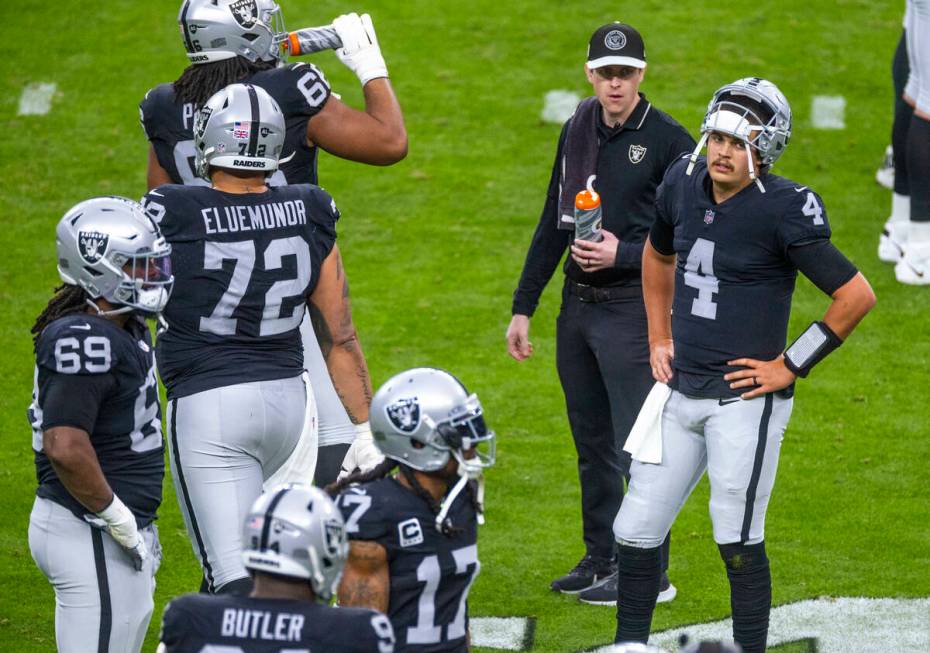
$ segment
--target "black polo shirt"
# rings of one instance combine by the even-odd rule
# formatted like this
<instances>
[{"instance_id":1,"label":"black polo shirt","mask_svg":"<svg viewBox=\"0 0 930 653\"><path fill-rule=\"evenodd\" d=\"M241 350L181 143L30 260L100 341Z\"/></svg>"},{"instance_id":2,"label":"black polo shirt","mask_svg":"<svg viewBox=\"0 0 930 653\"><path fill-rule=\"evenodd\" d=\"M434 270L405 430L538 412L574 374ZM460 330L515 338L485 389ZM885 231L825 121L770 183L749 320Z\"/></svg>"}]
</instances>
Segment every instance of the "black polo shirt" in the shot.
<instances>
[{"instance_id":1,"label":"black polo shirt","mask_svg":"<svg viewBox=\"0 0 930 653\"><path fill-rule=\"evenodd\" d=\"M568 256L563 267L566 276L576 282L597 287L641 285L641 262L643 245L655 218L655 195L666 169L684 152L693 150L695 142L685 129L667 114L654 107L641 93L640 100L627 121L615 128L606 127L602 118L598 122L599 144L594 187L601 197L604 228L620 239L615 267L587 274ZM518 287L514 294L512 313L533 316L540 296L573 237L573 231L558 229L560 169L570 120L562 128L548 189L547 198L526 259Z\"/></svg>"}]
</instances>

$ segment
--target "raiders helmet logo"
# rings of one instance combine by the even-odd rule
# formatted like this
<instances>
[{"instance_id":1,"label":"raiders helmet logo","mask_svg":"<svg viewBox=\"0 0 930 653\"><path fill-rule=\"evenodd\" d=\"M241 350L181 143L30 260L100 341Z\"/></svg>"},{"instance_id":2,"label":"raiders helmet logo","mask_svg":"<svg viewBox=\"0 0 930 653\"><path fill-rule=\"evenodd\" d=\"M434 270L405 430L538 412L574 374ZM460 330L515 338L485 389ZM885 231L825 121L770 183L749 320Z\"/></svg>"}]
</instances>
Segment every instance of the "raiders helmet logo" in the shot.
<instances>
[{"instance_id":1,"label":"raiders helmet logo","mask_svg":"<svg viewBox=\"0 0 930 653\"><path fill-rule=\"evenodd\" d=\"M642 161L646 153L647 148L640 145L631 145L628 153L629 159L633 164L637 164Z\"/></svg>"},{"instance_id":2,"label":"raiders helmet logo","mask_svg":"<svg viewBox=\"0 0 930 653\"><path fill-rule=\"evenodd\" d=\"M257 21L258 12L255 0L238 0L229 6L230 10L238 23L245 29L251 29Z\"/></svg>"},{"instance_id":3,"label":"raiders helmet logo","mask_svg":"<svg viewBox=\"0 0 930 653\"><path fill-rule=\"evenodd\" d=\"M89 264L94 264L103 258L106 252L109 238L107 234L94 231L79 231L78 238L79 252L82 258Z\"/></svg>"},{"instance_id":4,"label":"raiders helmet logo","mask_svg":"<svg viewBox=\"0 0 930 653\"><path fill-rule=\"evenodd\" d=\"M614 51L623 49L626 45L627 39L624 33L619 30L612 30L605 36L604 43L607 48Z\"/></svg>"},{"instance_id":5,"label":"raiders helmet logo","mask_svg":"<svg viewBox=\"0 0 930 653\"><path fill-rule=\"evenodd\" d=\"M324 545L326 553L331 557L338 555L346 536L344 526L335 520L329 520L324 523Z\"/></svg>"},{"instance_id":6,"label":"raiders helmet logo","mask_svg":"<svg viewBox=\"0 0 930 653\"><path fill-rule=\"evenodd\" d=\"M385 408L388 418L397 430L404 433L411 433L417 430L420 423L420 412L418 402L416 397L399 399Z\"/></svg>"}]
</instances>

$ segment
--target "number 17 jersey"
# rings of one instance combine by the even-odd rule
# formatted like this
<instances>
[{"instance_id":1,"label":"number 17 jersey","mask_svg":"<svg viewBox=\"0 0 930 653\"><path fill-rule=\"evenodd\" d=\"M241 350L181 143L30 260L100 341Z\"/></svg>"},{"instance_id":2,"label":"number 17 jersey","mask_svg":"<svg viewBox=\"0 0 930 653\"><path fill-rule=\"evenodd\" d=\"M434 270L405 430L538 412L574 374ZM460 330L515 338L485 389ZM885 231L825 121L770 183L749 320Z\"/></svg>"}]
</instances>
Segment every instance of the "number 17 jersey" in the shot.
<instances>
[{"instance_id":1,"label":"number 17 jersey","mask_svg":"<svg viewBox=\"0 0 930 653\"><path fill-rule=\"evenodd\" d=\"M172 246L172 270L176 280L173 294L164 312L156 346L158 369L171 399L230 385L294 377L303 372L303 355L299 329L308 295L315 289L323 262L329 254L336 239L335 226L339 213L332 198L317 186L307 184L269 188L263 193L232 194L206 187L166 185L149 192L142 202Z\"/></svg>"}]
</instances>

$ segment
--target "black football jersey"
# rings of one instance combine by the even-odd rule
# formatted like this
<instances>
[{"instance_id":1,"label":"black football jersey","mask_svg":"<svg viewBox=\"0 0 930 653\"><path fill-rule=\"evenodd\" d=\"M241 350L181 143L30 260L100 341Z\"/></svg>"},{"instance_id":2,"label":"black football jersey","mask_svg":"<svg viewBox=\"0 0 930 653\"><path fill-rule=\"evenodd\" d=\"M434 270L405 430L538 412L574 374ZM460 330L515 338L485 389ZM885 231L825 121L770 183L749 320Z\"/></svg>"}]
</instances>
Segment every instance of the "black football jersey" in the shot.
<instances>
[{"instance_id":1,"label":"black football jersey","mask_svg":"<svg viewBox=\"0 0 930 653\"><path fill-rule=\"evenodd\" d=\"M87 432L104 475L112 489L133 512L140 528L153 521L161 501L164 465L161 417L152 343L148 329L142 318L130 317L124 329L101 316L79 313L65 316L49 324L42 332L37 343L33 398L27 414L33 430L33 445L38 484L37 495L56 502L69 509L79 518L89 512L63 487L43 449L43 431L59 426L79 427Z\"/></svg>"},{"instance_id":2,"label":"black football jersey","mask_svg":"<svg viewBox=\"0 0 930 653\"><path fill-rule=\"evenodd\" d=\"M714 202L705 157L700 157L691 175L686 175L687 157L671 165L657 194L657 216L650 235L651 244L662 254L677 254L672 326L675 351L671 387L694 397L736 397L746 389L731 390L723 375L738 368L727 366L727 361L743 357L765 360L775 359L785 349L791 302L798 271L787 255L791 247L829 239L831 234L822 200L813 190L772 174L763 175L764 193L753 183L719 205Z\"/></svg>"},{"instance_id":3,"label":"black football jersey","mask_svg":"<svg viewBox=\"0 0 930 653\"><path fill-rule=\"evenodd\" d=\"M304 369L299 327L305 311L306 299L316 285L322 263L335 245L335 223L340 215L331 196L315 185L272 186L265 193L231 194L209 188L166 185L150 191L142 202L172 247L171 262L176 285L163 314L163 328L159 330L156 351L159 371L171 399L223 386L298 376Z\"/></svg>"},{"instance_id":4,"label":"black football jersey","mask_svg":"<svg viewBox=\"0 0 930 653\"><path fill-rule=\"evenodd\" d=\"M165 644L168 653L202 653L206 651L229 653L389 653L394 651L394 637L389 620L382 614L372 610L355 608L337 608L307 601L243 597L223 595L188 594L173 600L166 606L162 621L161 642Z\"/></svg>"},{"instance_id":5,"label":"black football jersey","mask_svg":"<svg viewBox=\"0 0 930 653\"><path fill-rule=\"evenodd\" d=\"M260 72L243 81L263 88L275 99L284 115L286 123L286 134L281 159L293 154L293 158L281 164L281 168L268 178L269 185L317 183L316 147L307 145L306 133L308 120L322 109L331 94L329 85L321 71L311 64L296 63ZM175 184L210 186L208 182L197 176L194 167L195 152L192 130L195 112L200 109L191 103L177 103L172 83L165 83L151 89L140 104L140 119L147 138L153 146L159 163Z\"/></svg>"},{"instance_id":6,"label":"black football jersey","mask_svg":"<svg viewBox=\"0 0 930 653\"><path fill-rule=\"evenodd\" d=\"M454 526L462 530L449 538L435 528L435 516L425 500L390 477L361 485L351 486L338 497L337 501L346 522L346 529L350 539L378 542L386 549L390 572L389 615L397 639L396 651L426 653L467 651L468 614L467 605L468 592L480 569L477 551L477 525L476 514L467 491L456 498L449 515Z\"/></svg>"}]
</instances>

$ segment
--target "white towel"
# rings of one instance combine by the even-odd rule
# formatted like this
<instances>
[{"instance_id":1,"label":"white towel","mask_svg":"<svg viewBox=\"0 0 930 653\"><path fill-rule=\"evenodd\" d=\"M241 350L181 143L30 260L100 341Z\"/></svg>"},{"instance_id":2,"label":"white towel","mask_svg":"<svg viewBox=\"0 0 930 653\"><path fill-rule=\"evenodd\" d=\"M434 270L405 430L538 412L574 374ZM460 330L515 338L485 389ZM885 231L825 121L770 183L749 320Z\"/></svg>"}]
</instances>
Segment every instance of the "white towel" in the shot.
<instances>
[{"instance_id":1,"label":"white towel","mask_svg":"<svg viewBox=\"0 0 930 653\"><path fill-rule=\"evenodd\" d=\"M663 409L671 393L671 389L663 383L656 383L648 395L628 436L624 450L630 453L633 459L643 463L660 464L662 457L662 437L661 426Z\"/></svg>"},{"instance_id":2,"label":"white towel","mask_svg":"<svg viewBox=\"0 0 930 653\"><path fill-rule=\"evenodd\" d=\"M287 483L301 483L310 484L313 478L317 461L318 447L318 433L317 408L308 373L305 371L302 375L306 390L306 408L304 424L300 438L294 449L288 458L263 484L264 491L268 491L275 486Z\"/></svg>"}]
</instances>

